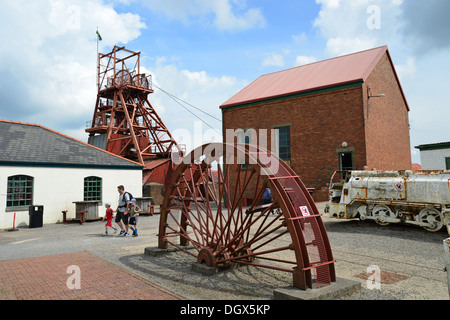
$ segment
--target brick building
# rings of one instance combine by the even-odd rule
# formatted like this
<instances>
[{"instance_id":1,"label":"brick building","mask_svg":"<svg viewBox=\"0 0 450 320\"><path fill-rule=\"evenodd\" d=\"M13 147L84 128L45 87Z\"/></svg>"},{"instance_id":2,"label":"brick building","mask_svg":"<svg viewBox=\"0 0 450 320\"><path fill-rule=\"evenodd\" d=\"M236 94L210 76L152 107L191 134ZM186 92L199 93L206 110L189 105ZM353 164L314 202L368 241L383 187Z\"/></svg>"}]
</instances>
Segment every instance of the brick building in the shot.
<instances>
[{"instance_id":1,"label":"brick building","mask_svg":"<svg viewBox=\"0 0 450 320\"><path fill-rule=\"evenodd\" d=\"M409 107L397 75L387 46L384 46L261 76L219 107L222 109L224 136L226 129L277 129L274 148L281 158L289 163L299 175L307 187L321 188L326 185L332 171L340 169L361 169L365 166L382 170L398 170L411 168L411 160L408 112Z\"/></svg>"}]
</instances>

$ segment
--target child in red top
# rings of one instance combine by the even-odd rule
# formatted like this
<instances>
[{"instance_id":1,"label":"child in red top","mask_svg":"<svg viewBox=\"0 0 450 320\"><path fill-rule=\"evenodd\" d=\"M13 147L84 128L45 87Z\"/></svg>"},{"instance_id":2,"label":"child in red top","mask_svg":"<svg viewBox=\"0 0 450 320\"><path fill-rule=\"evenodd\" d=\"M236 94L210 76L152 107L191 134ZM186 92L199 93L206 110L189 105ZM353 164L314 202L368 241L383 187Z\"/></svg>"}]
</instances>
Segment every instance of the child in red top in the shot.
<instances>
[{"instance_id":1,"label":"child in red top","mask_svg":"<svg viewBox=\"0 0 450 320\"><path fill-rule=\"evenodd\" d=\"M102 221L107 221L105 225L105 234L107 237L108 233L108 227L113 228L115 233L118 231L117 228L113 227L112 223L113 217L113 212L114 212L112 208L110 208L111 204L109 203L105 203L106 213L105 217L103 217Z\"/></svg>"}]
</instances>

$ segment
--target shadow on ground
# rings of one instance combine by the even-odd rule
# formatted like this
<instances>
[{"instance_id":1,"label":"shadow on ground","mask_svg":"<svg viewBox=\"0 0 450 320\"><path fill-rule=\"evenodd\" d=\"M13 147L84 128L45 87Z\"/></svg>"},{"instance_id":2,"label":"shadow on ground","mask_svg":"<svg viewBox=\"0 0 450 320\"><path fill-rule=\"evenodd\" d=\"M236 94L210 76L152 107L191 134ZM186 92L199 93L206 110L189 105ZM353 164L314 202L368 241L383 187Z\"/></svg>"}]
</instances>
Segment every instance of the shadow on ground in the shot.
<instances>
[{"instance_id":1,"label":"shadow on ground","mask_svg":"<svg viewBox=\"0 0 450 320\"><path fill-rule=\"evenodd\" d=\"M232 300L237 299L273 299L273 290L280 287L288 286L292 284L292 274L274 270L252 266L243 266L222 271L210 276L203 275L197 272L191 270L192 263L196 262L195 258L183 252L174 252L155 257L143 254L123 256L119 260L130 269L153 282L189 299L221 300L226 299Z\"/></svg>"}]
</instances>

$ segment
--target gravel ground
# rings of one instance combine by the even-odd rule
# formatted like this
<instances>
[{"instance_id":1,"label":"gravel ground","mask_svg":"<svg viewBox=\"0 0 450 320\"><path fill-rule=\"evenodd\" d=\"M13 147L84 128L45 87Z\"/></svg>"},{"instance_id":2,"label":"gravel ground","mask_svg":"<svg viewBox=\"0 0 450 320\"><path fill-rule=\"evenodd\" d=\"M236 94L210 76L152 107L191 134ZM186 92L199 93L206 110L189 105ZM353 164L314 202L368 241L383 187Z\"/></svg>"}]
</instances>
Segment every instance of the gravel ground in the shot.
<instances>
[{"instance_id":1,"label":"gravel ground","mask_svg":"<svg viewBox=\"0 0 450 320\"><path fill-rule=\"evenodd\" d=\"M89 222L82 226L75 224L46 225L42 228L34 229L23 228L16 232L0 231L0 260L6 260L80 251L86 250L142 277L153 283L188 299L197 300L262 300L273 299L273 289L292 285L292 275L288 273L249 266L245 266L207 276L191 270L192 263L197 259L183 252L174 252L155 257L144 254L145 248L157 246L157 230L159 223L159 215L140 217L140 236L124 238L116 236L103 237L104 228L102 222ZM419 228L394 226L382 227L370 222L339 220L324 217L336 264L337 277L361 282L362 286L361 292L341 299L356 300L413 300L424 299L443 300L449 298L446 274L444 270L444 254L442 240L448 237L447 232L431 233ZM401 275L407 278L390 284L382 283L380 290L369 290L365 279L356 276L365 273L370 265L377 265L381 271L395 276ZM318 203L319 210L323 210L324 203Z\"/></svg>"}]
</instances>

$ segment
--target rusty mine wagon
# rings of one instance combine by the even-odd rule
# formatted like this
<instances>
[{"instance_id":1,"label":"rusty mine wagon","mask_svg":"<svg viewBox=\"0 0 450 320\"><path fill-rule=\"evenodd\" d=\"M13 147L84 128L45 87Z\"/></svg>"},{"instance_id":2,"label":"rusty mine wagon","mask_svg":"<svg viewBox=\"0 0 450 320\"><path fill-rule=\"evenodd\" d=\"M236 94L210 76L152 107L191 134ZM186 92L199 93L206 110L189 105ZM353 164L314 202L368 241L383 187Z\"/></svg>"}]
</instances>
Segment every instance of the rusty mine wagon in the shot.
<instances>
[{"instance_id":1,"label":"rusty mine wagon","mask_svg":"<svg viewBox=\"0 0 450 320\"><path fill-rule=\"evenodd\" d=\"M450 171L431 171L422 170L418 171L336 171L330 181L330 198L325 210L330 216L345 219L359 218L361 220L374 220L381 225L387 225L393 223L400 223L416 225L432 232L436 232L446 227L450 235Z\"/></svg>"}]
</instances>

